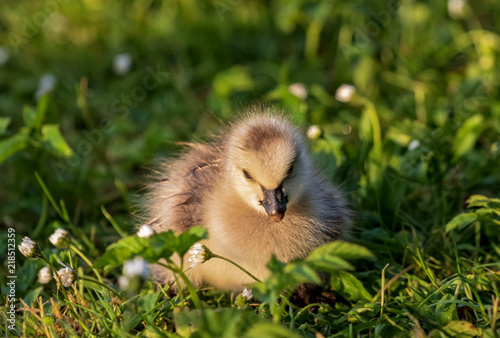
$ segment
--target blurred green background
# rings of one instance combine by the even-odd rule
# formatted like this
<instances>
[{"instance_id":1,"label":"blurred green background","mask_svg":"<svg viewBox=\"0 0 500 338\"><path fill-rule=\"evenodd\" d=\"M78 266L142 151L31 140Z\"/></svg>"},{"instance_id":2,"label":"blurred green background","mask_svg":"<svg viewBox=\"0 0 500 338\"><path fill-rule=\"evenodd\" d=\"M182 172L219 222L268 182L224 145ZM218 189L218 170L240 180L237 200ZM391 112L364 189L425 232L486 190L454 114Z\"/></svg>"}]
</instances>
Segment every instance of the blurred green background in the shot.
<instances>
[{"instance_id":1,"label":"blurred green background","mask_svg":"<svg viewBox=\"0 0 500 338\"><path fill-rule=\"evenodd\" d=\"M161 1L147 0L104 2L94 0L4 1L0 3L0 184L0 224L16 229L18 242L24 234L44 242L60 222L51 207L44 213L44 204L48 203L33 172L38 172L56 200L63 199L73 222L102 249L119 237L100 209L102 204L124 229L131 233L135 227L131 216L146 175L158 157L176 154L178 141L203 140L252 104L264 104L287 112L306 132L312 124L320 128L321 135L310 134L312 149L326 176L343 186L356 213L355 239L379 254L377 269L389 262L403 267L401 253L405 244L401 236L411 230L421 239L427 253L440 261L455 255L451 239L443 234L445 224L464 209L466 198L475 193L497 198L500 190L500 100L499 95L500 1L441 1L240 1ZM456 238L465 253L487 260L500 256L498 228L486 224L479 230L467 229ZM46 112L43 120L37 120L35 108L45 93L49 98L40 101ZM352 97L337 91L344 83L355 87ZM36 277L28 270L23 293ZM7 252L2 241L0 256Z\"/></svg>"}]
</instances>

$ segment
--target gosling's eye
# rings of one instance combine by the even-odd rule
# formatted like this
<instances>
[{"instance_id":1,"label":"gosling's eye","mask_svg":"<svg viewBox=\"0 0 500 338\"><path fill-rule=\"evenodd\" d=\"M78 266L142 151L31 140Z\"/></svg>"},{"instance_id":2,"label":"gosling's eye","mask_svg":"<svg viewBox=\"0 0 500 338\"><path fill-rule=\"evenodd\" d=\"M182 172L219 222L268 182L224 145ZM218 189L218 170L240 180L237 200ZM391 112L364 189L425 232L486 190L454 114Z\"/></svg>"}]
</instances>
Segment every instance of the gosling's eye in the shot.
<instances>
[{"instance_id":1,"label":"gosling's eye","mask_svg":"<svg viewBox=\"0 0 500 338\"><path fill-rule=\"evenodd\" d=\"M286 174L286 177L288 177L292 174L294 166L293 163L288 170Z\"/></svg>"},{"instance_id":2,"label":"gosling's eye","mask_svg":"<svg viewBox=\"0 0 500 338\"><path fill-rule=\"evenodd\" d=\"M254 181L252 180L254 180L252 176L245 170L244 169L242 170L244 175L246 179Z\"/></svg>"}]
</instances>

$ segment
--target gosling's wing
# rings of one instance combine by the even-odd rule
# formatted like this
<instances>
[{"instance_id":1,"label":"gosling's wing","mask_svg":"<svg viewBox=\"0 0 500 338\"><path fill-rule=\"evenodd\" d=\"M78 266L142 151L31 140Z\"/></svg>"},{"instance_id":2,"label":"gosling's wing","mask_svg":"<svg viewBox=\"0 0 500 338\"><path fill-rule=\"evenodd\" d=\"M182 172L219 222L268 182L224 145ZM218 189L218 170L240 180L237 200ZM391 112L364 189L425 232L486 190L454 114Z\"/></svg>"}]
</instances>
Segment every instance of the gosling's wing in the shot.
<instances>
[{"instance_id":1,"label":"gosling's wing","mask_svg":"<svg viewBox=\"0 0 500 338\"><path fill-rule=\"evenodd\" d=\"M219 146L211 144L187 144L187 149L179 159L167 161L162 165L157 178L150 186L145 206L148 222L158 231L172 230L181 232L195 225L201 225L199 209L205 192L212 184L216 176L220 171L221 150Z\"/></svg>"},{"instance_id":2,"label":"gosling's wing","mask_svg":"<svg viewBox=\"0 0 500 338\"><path fill-rule=\"evenodd\" d=\"M322 231L328 240L344 239L344 240L348 239L352 221L352 213L349 207L346 199L342 191L327 181L319 178L315 191L312 198L316 201L312 202L316 206L319 223L323 225Z\"/></svg>"}]
</instances>

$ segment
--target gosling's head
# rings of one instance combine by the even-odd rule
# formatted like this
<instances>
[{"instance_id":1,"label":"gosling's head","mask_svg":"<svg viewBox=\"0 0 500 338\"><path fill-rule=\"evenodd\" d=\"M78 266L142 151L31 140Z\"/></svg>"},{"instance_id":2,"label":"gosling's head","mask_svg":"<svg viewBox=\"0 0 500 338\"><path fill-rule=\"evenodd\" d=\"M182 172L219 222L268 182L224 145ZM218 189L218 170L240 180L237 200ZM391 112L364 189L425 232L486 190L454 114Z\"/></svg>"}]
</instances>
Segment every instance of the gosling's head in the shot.
<instances>
[{"instance_id":1,"label":"gosling's head","mask_svg":"<svg viewBox=\"0 0 500 338\"><path fill-rule=\"evenodd\" d=\"M273 221L280 222L285 216L287 209L293 208L303 191L311 171L310 164L303 140L297 129L291 125L289 121L281 117L269 115L253 115L241 121L233 127L230 133L226 138L225 147L227 154L225 165L227 176L227 182L240 197L244 201L259 212L266 213Z\"/></svg>"}]
</instances>

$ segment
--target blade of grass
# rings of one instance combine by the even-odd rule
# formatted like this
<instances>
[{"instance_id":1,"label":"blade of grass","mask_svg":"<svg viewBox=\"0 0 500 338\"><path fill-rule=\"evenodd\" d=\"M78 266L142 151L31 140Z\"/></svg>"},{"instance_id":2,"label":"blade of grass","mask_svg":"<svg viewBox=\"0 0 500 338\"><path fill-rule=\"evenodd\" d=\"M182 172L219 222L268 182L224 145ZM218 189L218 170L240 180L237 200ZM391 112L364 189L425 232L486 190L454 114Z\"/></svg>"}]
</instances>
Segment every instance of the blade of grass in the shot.
<instances>
[{"instance_id":1,"label":"blade of grass","mask_svg":"<svg viewBox=\"0 0 500 338\"><path fill-rule=\"evenodd\" d=\"M416 266L413 264L404 269L396 275L385 285L384 290L384 291L388 289L391 285L393 283L398 280L401 276ZM374 302L378 300L382 293L382 289L380 290L379 290L372 300Z\"/></svg>"},{"instance_id":2,"label":"blade of grass","mask_svg":"<svg viewBox=\"0 0 500 338\"><path fill-rule=\"evenodd\" d=\"M57 203L55 201L52 195L48 189L44 182L38 173L39 172L35 172L35 175L45 194L60 217L67 222L69 222L69 220L65 219L64 214Z\"/></svg>"},{"instance_id":3,"label":"blade of grass","mask_svg":"<svg viewBox=\"0 0 500 338\"><path fill-rule=\"evenodd\" d=\"M37 239L46 222L48 213L48 201L49 201L46 195L43 195L42 206L42 211L38 222L32 234L33 238Z\"/></svg>"},{"instance_id":4,"label":"blade of grass","mask_svg":"<svg viewBox=\"0 0 500 338\"><path fill-rule=\"evenodd\" d=\"M494 337L497 338L498 336L495 329L496 325L497 318L498 314L499 304L499 298L492 295L493 313L491 323L491 328L494 334Z\"/></svg>"},{"instance_id":5,"label":"blade of grass","mask_svg":"<svg viewBox=\"0 0 500 338\"><path fill-rule=\"evenodd\" d=\"M65 320L61 319L59 319L58 322L66 329L70 336L78 337L76 336L78 336L76 332L74 330Z\"/></svg>"},{"instance_id":6,"label":"blade of grass","mask_svg":"<svg viewBox=\"0 0 500 338\"><path fill-rule=\"evenodd\" d=\"M485 325L489 325L490 324L488 316L486 312L482 301L475 287L473 287L471 288L478 303L480 308L480 312L483 317L485 321Z\"/></svg>"},{"instance_id":7,"label":"blade of grass","mask_svg":"<svg viewBox=\"0 0 500 338\"><path fill-rule=\"evenodd\" d=\"M109 213L104 206L105 205L101 205L101 210L103 214L108 220L112 225L120 236L123 238L128 237L128 235L122 230L118 224L114 219Z\"/></svg>"},{"instance_id":8,"label":"blade of grass","mask_svg":"<svg viewBox=\"0 0 500 338\"><path fill-rule=\"evenodd\" d=\"M418 261L426 274L428 277L431 283L436 289L440 288L436 281L434 276L433 274L426 263L422 254L418 239L415 233L414 234L414 243L416 250Z\"/></svg>"},{"instance_id":9,"label":"blade of grass","mask_svg":"<svg viewBox=\"0 0 500 338\"><path fill-rule=\"evenodd\" d=\"M380 289L381 295L381 299L380 303L381 307L380 315L381 317L383 316L383 312L385 299L385 272L386 268L390 265L389 264L388 262L382 270L381 279L381 291Z\"/></svg>"},{"instance_id":10,"label":"blade of grass","mask_svg":"<svg viewBox=\"0 0 500 338\"><path fill-rule=\"evenodd\" d=\"M94 298L94 293L86 286L84 286L87 291L87 293L91 299L90 305L94 311L97 311L98 303L95 297ZM112 328L107 325L107 323L102 316L98 317L99 323L109 332ZM114 311L113 314L110 318L113 318L113 321L116 321L116 317ZM102 302L102 297L103 296L98 293L96 293L96 294ZM104 301L103 304L108 304L110 303ZM113 325L113 323L110 324Z\"/></svg>"}]
</instances>

